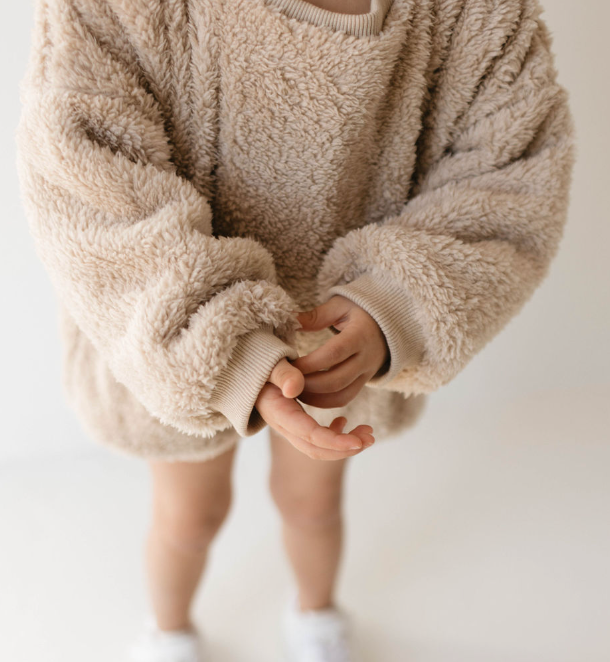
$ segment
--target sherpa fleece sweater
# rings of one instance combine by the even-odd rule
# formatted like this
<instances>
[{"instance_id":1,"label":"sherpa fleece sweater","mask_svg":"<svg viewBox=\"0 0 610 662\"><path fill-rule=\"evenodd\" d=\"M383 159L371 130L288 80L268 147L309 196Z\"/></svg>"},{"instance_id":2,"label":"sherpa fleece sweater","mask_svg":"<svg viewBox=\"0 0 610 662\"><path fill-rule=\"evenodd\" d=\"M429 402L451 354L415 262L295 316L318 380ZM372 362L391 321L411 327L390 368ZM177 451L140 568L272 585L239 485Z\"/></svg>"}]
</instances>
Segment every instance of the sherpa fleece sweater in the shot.
<instances>
[{"instance_id":1,"label":"sherpa fleece sweater","mask_svg":"<svg viewBox=\"0 0 610 662\"><path fill-rule=\"evenodd\" d=\"M565 228L574 155L573 124L566 91L557 81L550 35L537 0L380 0L364 15L340 14L297 0L37 0L29 66L21 84L22 113L17 130L17 164L24 206L37 250L58 293L66 395L94 438L120 451L147 458L205 460L265 427L254 402L278 360L308 353L332 337L333 331L301 332L295 314L341 294L365 309L378 323L388 344L389 360L345 408L302 407L324 425L342 413L351 425L372 424L378 441L417 421L427 395L454 379L477 353L517 314L546 275Z\"/></svg>"}]
</instances>

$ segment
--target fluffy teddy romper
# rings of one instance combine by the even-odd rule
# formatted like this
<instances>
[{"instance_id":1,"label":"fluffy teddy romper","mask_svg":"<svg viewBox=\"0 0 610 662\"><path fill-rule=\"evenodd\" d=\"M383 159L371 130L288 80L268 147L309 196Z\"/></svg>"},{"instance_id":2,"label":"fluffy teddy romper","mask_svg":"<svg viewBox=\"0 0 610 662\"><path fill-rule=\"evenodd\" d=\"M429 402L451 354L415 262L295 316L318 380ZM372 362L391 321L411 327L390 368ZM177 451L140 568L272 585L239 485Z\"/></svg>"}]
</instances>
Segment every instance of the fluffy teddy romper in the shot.
<instances>
[{"instance_id":1,"label":"fluffy teddy romper","mask_svg":"<svg viewBox=\"0 0 610 662\"><path fill-rule=\"evenodd\" d=\"M332 337L333 331L300 332L294 311L309 309L340 293L372 314L387 339L390 359L347 406L329 409L302 407L322 424L345 414L348 429L360 423L372 424L378 441L414 425L429 394L451 381L524 305L547 274L564 232L574 155L574 128L566 91L557 81L550 35L537 0L376 0L368 14L347 15L318 8L303 0L37 0L29 66L21 84L22 113L17 130L17 163L23 203L37 250L57 292L66 397L93 438L121 452L145 458L197 461L213 457L267 425L253 405L276 362L308 353Z\"/></svg>"}]
</instances>

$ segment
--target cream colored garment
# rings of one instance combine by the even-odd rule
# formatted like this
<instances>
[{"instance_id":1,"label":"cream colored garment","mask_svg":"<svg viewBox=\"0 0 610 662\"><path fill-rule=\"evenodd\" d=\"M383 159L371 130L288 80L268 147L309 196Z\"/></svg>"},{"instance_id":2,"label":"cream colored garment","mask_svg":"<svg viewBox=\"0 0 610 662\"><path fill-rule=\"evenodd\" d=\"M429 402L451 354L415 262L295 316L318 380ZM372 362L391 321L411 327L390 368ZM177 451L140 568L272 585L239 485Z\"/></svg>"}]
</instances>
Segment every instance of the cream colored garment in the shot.
<instances>
[{"instance_id":1,"label":"cream colored garment","mask_svg":"<svg viewBox=\"0 0 610 662\"><path fill-rule=\"evenodd\" d=\"M335 10L331 11L326 7L318 5L337 5L342 3L323 2L313 4L305 0L268 0L279 7L285 15L318 26L325 26L335 30L358 36L377 35L381 29L386 15L393 0L371 0L370 9L367 13L348 14ZM343 5L349 5L348 0L343 0Z\"/></svg>"},{"instance_id":2,"label":"cream colored garment","mask_svg":"<svg viewBox=\"0 0 610 662\"><path fill-rule=\"evenodd\" d=\"M349 429L359 423L372 424L378 441L414 425L428 395L454 379L523 307L543 280L558 249L566 220L573 159L573 124L566 91L557 82L549 35L537 0L397 0L358 17L311 7L311 13L291 0L129 0L37 0L31 59L22 84L22 113L17 131L18 169L24 205L37 251L58 293L66 396L92 437L117 450L145 458L206 460L266 426L253 404L278 359L307 353L333 336L329 329L314 333L299 332L293 310L308 309L339 293L366 309L378 323L390 348L390 360L346 406L329 409L304 408L323 424L343 413Z\"/></svg>"}]
</instances>

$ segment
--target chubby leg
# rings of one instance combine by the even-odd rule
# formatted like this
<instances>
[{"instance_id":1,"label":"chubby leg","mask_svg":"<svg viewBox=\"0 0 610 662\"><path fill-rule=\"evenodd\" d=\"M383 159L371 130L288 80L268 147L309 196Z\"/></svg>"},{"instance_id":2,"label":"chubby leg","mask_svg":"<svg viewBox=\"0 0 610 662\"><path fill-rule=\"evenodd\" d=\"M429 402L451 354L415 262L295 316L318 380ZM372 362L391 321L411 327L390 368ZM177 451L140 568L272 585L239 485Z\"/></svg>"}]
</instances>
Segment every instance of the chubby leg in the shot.
<instances>
[{"instance_id":1,"label":"chubby leg","mask_svg":"<svg viewBox=\"0 0 610 662\"><path fill-rule=\"evenodd\" d=\"M269 428L271 451L271 469L269 479L270 492L282 519L282 533L284 545L296 578L301 610L318 609L334 606L333 595L342 552L343 522L341 509L343 479L348 458L331 461L314 460L297 449L272 428Z\"/></svg>"},{"instance_id":2,"label":"chubby leg","mask_svg":"<svg viewBox=\"0 0 610 662\"><path fill-rule=\"evenodd\" d=\"M150 461L153 489L153 507L152 522L146 544L146 564L150 597L158 627L162 630L186 629L192 625L190 618L190 607L205 566L209 546L229 512L232 497L231 472L237 445L228 451L210 460L202 462L178 462Z\"/></svg>"}]
</instances>

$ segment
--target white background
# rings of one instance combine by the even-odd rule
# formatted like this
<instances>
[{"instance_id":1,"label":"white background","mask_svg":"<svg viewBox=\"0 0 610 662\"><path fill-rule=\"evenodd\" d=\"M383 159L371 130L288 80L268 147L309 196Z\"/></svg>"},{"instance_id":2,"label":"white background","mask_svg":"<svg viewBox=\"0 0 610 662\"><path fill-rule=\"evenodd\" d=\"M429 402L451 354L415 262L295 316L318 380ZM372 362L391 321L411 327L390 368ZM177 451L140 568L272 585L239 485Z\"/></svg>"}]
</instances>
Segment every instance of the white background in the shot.
<instances>
[{"instance_id":1,"label":"white background","mask_svg":"<svg viewBox=\"0 0 610 662\"><path fill-rule=\"evenodd\" d=\"M346 488L346 551L337 595L355 615L367 660L394 662L605 662L610 661L610 412L610 324L609 215L610 93L608 79L610 7L605 1L546 0L544 17L552 32L560 81L568 88L577 125L578 151L569 218L560 251L547 278L522 311L453 381L431 396L423 421L407 435L379 444L351 461ZM19 116L18 84L27 60L33 5L13 2L0 28L0 75L3 92L0 113L1 260L0 403L3 424L0 458L0 659L15 662L115 662L137 629L146 606L140 554L149 511L149 482L146 464L99 447L87 438L62 396L55 293L35 254L19 199L15 162L14 130ZM241 444L235 468L233 510L214 544L196 607L197 618L210 633L215 660L279 661L278 616L291 575L281 550L279 522L265 485L269 462L267 430Z\"/></svg>"}]
</instances>

